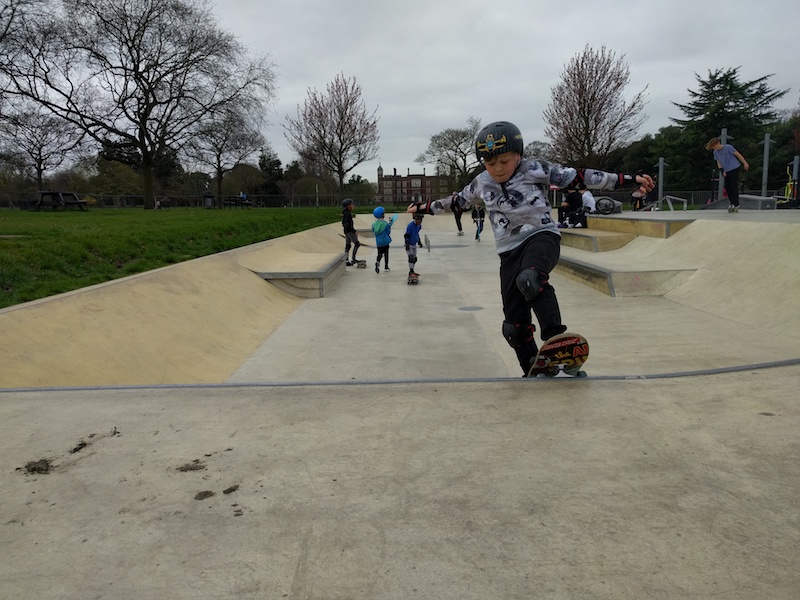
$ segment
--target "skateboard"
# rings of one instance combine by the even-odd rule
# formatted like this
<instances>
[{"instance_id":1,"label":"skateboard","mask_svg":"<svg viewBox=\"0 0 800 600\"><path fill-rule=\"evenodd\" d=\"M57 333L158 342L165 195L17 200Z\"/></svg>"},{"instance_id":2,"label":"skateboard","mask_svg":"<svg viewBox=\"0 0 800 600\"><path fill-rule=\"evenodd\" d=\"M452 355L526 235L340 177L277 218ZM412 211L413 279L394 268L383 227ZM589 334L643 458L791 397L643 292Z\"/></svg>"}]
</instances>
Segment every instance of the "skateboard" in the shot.
<instances>
[{"instance_id":1,"label":"skateboard","mask_svg":"<svg viewBox=\"0 0 800 600\"><path fill-rule=\"evenodd\" d=\"M407 284L412 285L410 284L417 285L419 282L419 276L420 275L416 274L413 276L409 276L407 280Z\"/></svg>"},{"instance_id":2,"label":"skateboard","mask_svg":"<svg viewBox=\"0 0 800 600\"><path fill-rule=\"evenodd\" d=\"M580 334L565 332L546 341L539 351L527 376L534 377L541 375L548 377L554 377L561 372L573 377L585 377L586 373L580 369L589 357L589 345L587 339Z\"/></svg>"},{"instance_id":3,"label":"skateboard","mask_svg":"<svg viewBox=\"0 0 800 600\"><path fill-rule=\"evenodd\" d=\"M357 268L361 269L366 268L367 264L366 260L358 260L354 263Z\"/></svg>"}]
</instances>

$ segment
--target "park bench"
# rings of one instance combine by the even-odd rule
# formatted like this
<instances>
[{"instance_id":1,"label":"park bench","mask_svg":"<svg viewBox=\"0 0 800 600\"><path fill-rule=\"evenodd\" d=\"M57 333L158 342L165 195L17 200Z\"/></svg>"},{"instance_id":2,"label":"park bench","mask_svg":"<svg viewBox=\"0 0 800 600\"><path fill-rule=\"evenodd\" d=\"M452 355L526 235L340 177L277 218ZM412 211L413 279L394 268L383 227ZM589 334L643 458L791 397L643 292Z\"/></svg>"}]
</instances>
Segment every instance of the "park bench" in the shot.
<instances>
[{"instance_id":1,"label":"park bench","mask_svg":"<svg viewBox=\"0 0 800 600\"><path fill-rule=\"evenodd\" d=\"M49 207L57 209L62 207L66 209L73 206L77 206L81 210L87 210L87 202L79 199L75 193L69 192L47 191L41 191L39 199L31 204L31 208L38 211L43 207Z\"/></svg>"},{"instance_id":2,"label":"park bench","mask_svg":"<svg viewBox=\"0 0 800 600\"><path fill-rule=\"evenodd\" d=\"M252 207L253 203L251 200L245 198L239 197L228 197L222 201L223 208L227 207L230 208L248 208Z\"/></svg>"}]
</instances>

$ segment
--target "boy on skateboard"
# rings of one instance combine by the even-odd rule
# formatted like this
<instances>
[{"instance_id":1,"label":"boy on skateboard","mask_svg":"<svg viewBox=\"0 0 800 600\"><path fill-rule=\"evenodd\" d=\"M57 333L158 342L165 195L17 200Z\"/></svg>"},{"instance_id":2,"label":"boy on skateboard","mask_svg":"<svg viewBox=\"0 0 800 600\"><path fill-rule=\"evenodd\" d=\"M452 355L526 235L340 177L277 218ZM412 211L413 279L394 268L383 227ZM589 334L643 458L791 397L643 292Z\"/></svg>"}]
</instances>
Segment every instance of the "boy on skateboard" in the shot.
<instances>
[{"instance_id":1,"label":"boy on skateboard","mask_svg":"<svg viewBox=\"0 0 800 600\"><path fill-rule=\"evenodd\" d=\"M345 240L345 257L347 266L357 265L360 261L357 260L356 255L358 250L361 245L359 241L357 232L354 225L353 214L355 205L352 199L348 198L342 202L343 211L342 216L342 223ZM353 249L352 255L352 259L348 259L351 244Z\"/></svg>"},{"instance_id":2,"label":"boy on skateboard","mask_svg":"<svg viewBox=\"0 0 800 600\"><path fill-rule=\"evenodd\" d=\"M549 274L556 265L560 255L560 232L551 216L551 206L548 200L549 185L555 185L561 189L583 185L590 189L612 190L624 186L635 187L637 194L644 194L653 189L653 179L648 175L632 175L608 173L594 169L575 169L532 158L522 158L524 145L520 130L512 123L502 121L489 124L478 133L475 145L476 155L486 169L454 197L425 203L416 202L408 205L409 213L440 214L450 209L453 201L463 210L482 202L495 236L497 251L500 257L500 273L504 320L502 326L503 336L514 350L525 377L537 355L531 311L535 314L541 329L541 337L545 341L565 332L555 291L549 282Z\"/></svg>"},{"instance_id":3,"label":"boy on skateboard","mask_svg":"<svg viewBox=\"0 0 800 600\"><path fill-rule=\"evenodd\" d=\"M405 248L408 258L408 262L409 270L407 283L412 284L418 283L419 276L415 271L415 265L417 261L417 247L422 248L423 245L420 237L420 233L422 226L423 215L421 214L414 214L413 219L408 225L404 234Z\"/></svg>"},{"instance_id":4,"label":"boy on skateboard","mask_svg":"<svg viewBox=\"0 0 800 600\"><path fill-rule=\"evenodd\" d=\"M706 150L712 150L718 168L722 174L724 179L724 187L730 202L727 212L739 212L739 195L738 186L739 168L743 166L746 172L749 170L749 164L743 156L730 144L723 144L719 137L714 137L705 146Z\"/></svg>"}]
</instances>

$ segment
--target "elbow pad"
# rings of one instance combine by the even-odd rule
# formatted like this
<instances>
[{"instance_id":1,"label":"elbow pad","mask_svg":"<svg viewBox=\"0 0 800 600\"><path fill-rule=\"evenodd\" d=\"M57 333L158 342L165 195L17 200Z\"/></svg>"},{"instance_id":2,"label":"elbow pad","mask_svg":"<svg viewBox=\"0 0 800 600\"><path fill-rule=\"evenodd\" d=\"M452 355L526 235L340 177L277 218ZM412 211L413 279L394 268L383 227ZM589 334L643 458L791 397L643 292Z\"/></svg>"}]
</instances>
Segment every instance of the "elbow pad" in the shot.
<instances>
[{"instance_id":1,"label":"elbow pad","mask_svg":"<svg viewBox=\"0 0 800 600\"><path fill-rule=\"evenodd\" d=\"M586 169L583 173L583 182L586 188L591 189L613 190L622 185L629 185L623 182L623 177L631 177L615 173L610 173L594 169ZM635 184L635 177L629 184Z\"/></svg>"},{"instance_id":2,"label":"elbow pad","mask_svg":"<svg viewBox=\"0 0 800 600\"><path fill-rule=\"evenodd\" d=\"M415 203L416 209L417 214L433 214L431 210L430 211L431 202L429 201L425 203Z\"/></svg>"}]
</instances>

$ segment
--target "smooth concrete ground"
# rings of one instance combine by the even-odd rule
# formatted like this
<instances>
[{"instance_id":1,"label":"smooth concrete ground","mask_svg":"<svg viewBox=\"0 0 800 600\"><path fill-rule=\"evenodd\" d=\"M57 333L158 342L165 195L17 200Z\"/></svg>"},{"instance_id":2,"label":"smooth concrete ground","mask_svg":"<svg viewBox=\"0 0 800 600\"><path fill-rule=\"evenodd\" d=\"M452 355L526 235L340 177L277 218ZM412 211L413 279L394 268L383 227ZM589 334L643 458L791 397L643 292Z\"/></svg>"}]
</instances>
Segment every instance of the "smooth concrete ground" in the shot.
<instances>
[{"instance_id":1,"label":"smooth concrete ground","mask_svg":"<svg viewBox=\"0 0 800 600\"><path fill-rule=\"evenodd\" d=\"M691 287L659 297L612 298L558 275L553 276L567 324L588 336L593 349L584 380L525 380L501 334L496 259L490 242L455 236L451 218L429 218L424 222L434 247L420 255L421 284L407 287L401 245L393 245L390 272L350 269L325 298L303 301L277 324L264 324L264 340L219 383L0 390L0 597L5 598L656 598L795 599L800 588L800 474L796 467L800 413L796 400L800 380L796 253L800 219L795 210L730 216L756 225L782 214L768 245L747 244L749 251L692 263ZM675 240L697 244L691 225L672 240L640 240L641 250L616 267L638 269L642 251L650 265L677 251ZM730 263L748 276L781 264L769 290L731 287ZM781 326L755 317L775 310L771 304L752 307L771 297L784 313ZM28 472L43 458L49 473ZM737 230L742 224L720 220L720 227Z\"/></svg>"}]
</instances>

